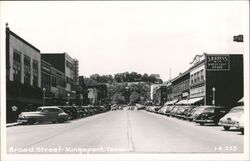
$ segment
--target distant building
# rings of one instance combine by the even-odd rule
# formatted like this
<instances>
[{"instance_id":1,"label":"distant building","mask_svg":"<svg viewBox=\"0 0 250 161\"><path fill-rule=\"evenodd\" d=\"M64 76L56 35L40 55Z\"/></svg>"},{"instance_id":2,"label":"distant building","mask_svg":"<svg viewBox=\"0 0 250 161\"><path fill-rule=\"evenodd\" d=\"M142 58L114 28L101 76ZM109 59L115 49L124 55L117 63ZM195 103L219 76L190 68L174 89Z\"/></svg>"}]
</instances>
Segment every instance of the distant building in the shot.
<instances>
[{"instance_id":1,"label":"distant building","mask_svg":"<svg viewBox=\"0 0 250 161\"><path fill-rule=\"evenodd\" d=\"M72 58L66 53L42 53L41 56L42 60L43 60L51 64L52 64L54 71L52 74L52 86L55 87L52 91L54 93L59 97L61 103L67 100L69 95L72 105L76 100L77 98L75 88L76 90L76 85L79 85L78 72L79 71L78 67L78 60Z\"/></svg>"},{"instance_id":2,"label":"distant building","mask_svg":"<svg viewBox=\"0 0 250 161\"><path fill-rule=\"evenodd\" d=\"M107 98L107 86L104 84L96 84L98 85L88 86L88 98L90 102L90 104L94 105L98 105L96 104L100 105L104 103L105 103L105 102Z\"/></svg>"},{"instance_id":3,"label":"distant building","mask_svg":"<svg viewBox=\"0 0 250 161\"><path fill-rule=\"evenodd\" d=\"M25 40L13 32L6 26L6 87L7 121L12 119L16 119L16 115L21 112L25 110L25 108L30 107L38 106L42 104L42 100L41 81L41 63L40 50L35 47ZM17 106L17 110L14 117L11 107Z\"/></svg>"},{"instance_id":4,"label":"distant building","mask_svg":"<svg viewBox=\"0 0 250 161\"><path fill-rule=\"evenodd\" d=\"M159 85L161 84L152 84L150 87L150 98L152 102L154 98L154 94L156 91L157 87L161 86Z\"/></svg>"},{"instance_id":5,"label":"distant building","mask_svg":"<svg viewBox=\"0 0 250 161\"><path fill-rule=\"evenodd\" d=\"M189 91L190 87L189 89L190 75L190 71L188 70L183 73L181 73L176 77L172 80L172 98L173 100L177 100L181 103L186 104L186 103L189 98Z\"/></svg>"},{"instance_id":6,"label":"distant building","mask_svg":"<svg viewBox=\"0 0 250 161\"><path fill-rule=\"evenodd\" d=\"M156 86L155 91L153 95L153 102L158 105L163 105L167 100L167 87L166 85L162 85L157 87Z\"/></svg>"}]
</instances>

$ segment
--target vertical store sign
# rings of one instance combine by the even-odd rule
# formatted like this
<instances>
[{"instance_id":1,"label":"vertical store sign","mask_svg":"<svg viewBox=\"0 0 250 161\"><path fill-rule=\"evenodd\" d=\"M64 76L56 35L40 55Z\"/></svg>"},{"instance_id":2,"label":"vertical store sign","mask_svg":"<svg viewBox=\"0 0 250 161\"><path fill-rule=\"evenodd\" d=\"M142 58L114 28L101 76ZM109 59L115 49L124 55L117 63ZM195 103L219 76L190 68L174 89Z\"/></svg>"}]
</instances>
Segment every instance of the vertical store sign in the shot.
<instances>
[{"instance_id":1,"label":"vertical store sign","mask_svg":"<svg viewBox=\"0 0 250 161\"><path fill-rule=\"evenodd\" d=\"M206 55L206 67L207 71L229 71L230 69L230 59L229 55L223 55L219 54L221 55Z\"/></svg>"}]
</instances>

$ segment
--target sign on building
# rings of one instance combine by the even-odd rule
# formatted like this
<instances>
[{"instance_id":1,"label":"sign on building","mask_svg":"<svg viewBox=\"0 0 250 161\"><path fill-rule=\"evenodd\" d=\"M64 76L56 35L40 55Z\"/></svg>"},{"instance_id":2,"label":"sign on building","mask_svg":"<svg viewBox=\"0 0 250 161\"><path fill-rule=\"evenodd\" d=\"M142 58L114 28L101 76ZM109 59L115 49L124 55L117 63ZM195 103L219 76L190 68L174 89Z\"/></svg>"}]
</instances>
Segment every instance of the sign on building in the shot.
<instances>
[{"instance_id":1,"label":"sign on building","mask_svg":"<svg viewBox=\"0 0 250 161\"><path fill-rule=\"evenodd\" d=\"M206 63L207 71L226 71L230 70L230 64L229 55L207 55L206 59Z\"/></svg>"}]
</instances>

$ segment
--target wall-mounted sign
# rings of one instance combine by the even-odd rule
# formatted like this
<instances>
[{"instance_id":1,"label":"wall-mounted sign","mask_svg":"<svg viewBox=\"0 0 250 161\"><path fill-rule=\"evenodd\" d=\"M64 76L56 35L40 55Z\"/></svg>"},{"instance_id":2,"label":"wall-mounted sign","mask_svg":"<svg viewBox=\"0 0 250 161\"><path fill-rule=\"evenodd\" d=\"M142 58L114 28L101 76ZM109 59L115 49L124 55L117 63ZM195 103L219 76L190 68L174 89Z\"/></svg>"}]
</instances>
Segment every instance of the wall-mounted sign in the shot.
<instances>
[{"instance_id":1,"label":"wall-mounted sign","mask_svg":"<svg viewBox=\"0 0 250 161\"><path fill-rule=\"evenodd\" d=\"M183 94L182 92L182 97L186 97L190 95L189 94L188 92L184 92Z\"/></svg>"},{"instance_id":2,"label":"wall-mounted sign","mask_svg":"<svg viewBox=\"0 0 250 161\"><path fill-rule=\"evenodd\" d=\"M230 70L230 64L229 55L207 55L206 60L206 66L207 71L226 71Z\"/></svg>"}]
</instances>

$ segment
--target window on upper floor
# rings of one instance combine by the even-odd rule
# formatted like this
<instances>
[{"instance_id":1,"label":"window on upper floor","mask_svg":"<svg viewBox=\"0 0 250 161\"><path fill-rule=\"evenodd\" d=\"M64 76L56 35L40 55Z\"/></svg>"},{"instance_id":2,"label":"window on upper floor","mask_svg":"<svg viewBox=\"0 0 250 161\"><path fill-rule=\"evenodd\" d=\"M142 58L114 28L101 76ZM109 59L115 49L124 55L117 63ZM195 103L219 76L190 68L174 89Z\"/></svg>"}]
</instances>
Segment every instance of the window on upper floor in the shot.
<instances>
[{"instance_id":1,"label":"window on upper floor","mask_svg":"<svg viewBox=\"0 0 250 161\"><path fill-rule=\"evenodd\" d=\"M13 77L14 81L22 82L21 81L21 54L15 51L14 50L13 57L13 71L14 69Z\"/></svg>"}]
</instances>

